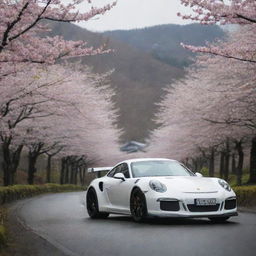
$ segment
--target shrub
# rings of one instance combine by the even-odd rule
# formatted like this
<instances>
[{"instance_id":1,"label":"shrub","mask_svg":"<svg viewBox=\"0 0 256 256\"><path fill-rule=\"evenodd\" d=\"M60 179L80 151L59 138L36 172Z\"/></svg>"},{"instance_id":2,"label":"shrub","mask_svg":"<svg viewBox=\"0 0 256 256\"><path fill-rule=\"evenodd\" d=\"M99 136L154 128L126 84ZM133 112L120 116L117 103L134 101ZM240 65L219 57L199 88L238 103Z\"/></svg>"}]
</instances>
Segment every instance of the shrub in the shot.
<instances>
[{"instance_id":1,"label":"shrub","mask_svg":"<svg viewBox=\"0 0 256 256\"><path fill-rule=\"evenodd\" d=\"M0 187L0 205L3 204L11 202L16 200L30 197L44 193L69 192L67 191L80 191L85 189L83 187L69 184L65 185L53 184L46 184L44 185L17 185L5 187Z\"/></svg>"},{"instance_id":2,"label":"shrub","mask_svg":"<svg viewBox=\"0 0 256 256\"><path fill-rule=\"evenodd\" d=\"M203 167L200 171L201 174L205 177L209 177L209 169L207 167Z\"/></svg>"},{"instance_id":3,"label":"shrub","mask_svg":"<svg viewBox=\"0 0 256 256\"><path fill-rule=\"evenodd\" d=\"M256 206L256 185L251 185L253 186L241 186L233 187L233 189L235 192L237 196L238 206L242 206L247 207Z\"/></svg>"},{"instance_id":4,"label":"shrub","mask_svg":"<svg viewBox=\"0 0 256 256\"><path fill-rule=\"evenodd\" d=\"M0 251L5 245L6 247L7 239L6 230L4 226L2 225L0 225Z\"/></svg>"}]
</instances>

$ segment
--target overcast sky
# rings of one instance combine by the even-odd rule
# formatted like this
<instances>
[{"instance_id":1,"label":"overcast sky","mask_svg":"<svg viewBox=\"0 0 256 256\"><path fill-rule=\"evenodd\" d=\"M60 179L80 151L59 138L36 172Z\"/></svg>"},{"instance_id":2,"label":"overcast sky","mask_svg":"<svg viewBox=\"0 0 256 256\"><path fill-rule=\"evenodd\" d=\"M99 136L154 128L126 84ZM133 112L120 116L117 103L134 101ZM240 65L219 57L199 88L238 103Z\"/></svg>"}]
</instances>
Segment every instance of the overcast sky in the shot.
<instances>
[{"instance_id":1,"label":"overcast sky","mask_svg":"<svg viewBox=\"0 0 256 256\"><path fill-rule=\"evenodd\" d=\"M122 29L140 28L145 27L161 24L167 24L171 23L176 24L185 24L189 22L183 20L177 16L177 12L184 12L187 10L180 4L180 0L118 0L117 6L104 15L97 18L98 19L91 20L85 23L80 23L79 25L84 27L93 31L100 31ZM93 5L99 7L107 3L111 3L111 0L93 0Z\"/></svg>"}]
</instances>

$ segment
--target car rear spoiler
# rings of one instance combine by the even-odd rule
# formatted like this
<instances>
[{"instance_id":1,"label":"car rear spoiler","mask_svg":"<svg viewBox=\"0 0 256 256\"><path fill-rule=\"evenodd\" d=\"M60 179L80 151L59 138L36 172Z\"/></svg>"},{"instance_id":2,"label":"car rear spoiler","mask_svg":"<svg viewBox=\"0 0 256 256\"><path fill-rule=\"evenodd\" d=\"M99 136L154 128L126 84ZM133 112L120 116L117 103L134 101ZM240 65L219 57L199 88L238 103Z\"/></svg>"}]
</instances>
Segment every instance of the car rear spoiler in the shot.
<instances>
[{"instance_id":1,"label":"car rear spoiler","mask_svg":"<svg viewBox=\"0 0 256 256\"><path fill-rule=\"evenodd\" d=\"M90 173L97 172L109 171L114 167L94 167L92 168L88 168L88 172Z\"/></svg>"}]
</instances>

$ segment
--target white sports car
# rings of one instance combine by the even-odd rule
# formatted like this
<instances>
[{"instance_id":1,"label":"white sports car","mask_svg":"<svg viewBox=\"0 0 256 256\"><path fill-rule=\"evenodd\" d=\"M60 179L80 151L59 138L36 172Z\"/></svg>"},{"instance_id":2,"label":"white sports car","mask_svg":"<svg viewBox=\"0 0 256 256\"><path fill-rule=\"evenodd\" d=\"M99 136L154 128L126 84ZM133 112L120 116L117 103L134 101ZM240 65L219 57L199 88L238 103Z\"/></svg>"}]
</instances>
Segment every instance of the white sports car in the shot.
<instances>
[{"instance_id":1,"label":"white sports car","mask_svg":"<svg viewBox=\"0 0 256 256\"><path fill-rule=\"evenodd\" d=\"M170 217L208 217L210 220L220 222L226 221L229 217L237 215L236 195L227 182L221 179L217 178L202 177L200 173L195 174L178 161L168 159L152 158L144 158L142 159L133 159L122 162L113 167L91 168L90 172L97 171L110 170L105 176L92 181L88 188L86 196L87 209L88 213L91 218L102 218L107 217L110 213L131 215L135 221L143 221L147 216Z\"/></svg>"}]
</instances>

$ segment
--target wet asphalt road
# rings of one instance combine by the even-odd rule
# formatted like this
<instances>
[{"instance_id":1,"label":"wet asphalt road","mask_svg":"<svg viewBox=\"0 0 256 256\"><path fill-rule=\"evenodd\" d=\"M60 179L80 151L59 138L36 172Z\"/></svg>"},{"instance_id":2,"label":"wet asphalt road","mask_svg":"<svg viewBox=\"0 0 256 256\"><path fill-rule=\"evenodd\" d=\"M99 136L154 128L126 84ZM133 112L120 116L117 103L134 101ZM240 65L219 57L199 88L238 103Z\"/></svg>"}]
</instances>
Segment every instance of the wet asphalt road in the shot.
<instances>
[{"instance_id":1,"label":"wet asphalt road","mask_svg":"<svg viewBox=\"0 0 256 256\"><path fill-rule=\"evenodd\" d=\"M161 219L150 220L142 224L134 223L130 217L113 215L104 220L93 220L89 219L84 206L84 193L69 193L46 195L28 200L24 201L24 203L17 211L18 218L38 234L62 250L68 255L107 256L131 256L135 255L142 256L183 256L187 255L192 256L256 256L256 214L250 213L240 213L238 217L233 217L230 221L225 224L214 224L206 219L189 219L183 220Z\"/></svg>"}]
</instances>

